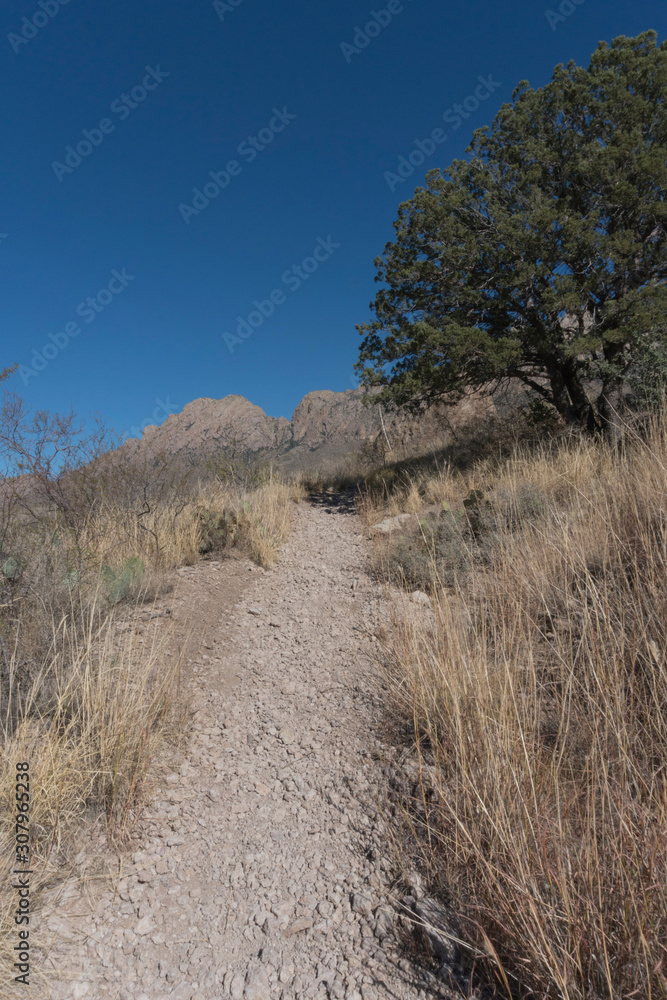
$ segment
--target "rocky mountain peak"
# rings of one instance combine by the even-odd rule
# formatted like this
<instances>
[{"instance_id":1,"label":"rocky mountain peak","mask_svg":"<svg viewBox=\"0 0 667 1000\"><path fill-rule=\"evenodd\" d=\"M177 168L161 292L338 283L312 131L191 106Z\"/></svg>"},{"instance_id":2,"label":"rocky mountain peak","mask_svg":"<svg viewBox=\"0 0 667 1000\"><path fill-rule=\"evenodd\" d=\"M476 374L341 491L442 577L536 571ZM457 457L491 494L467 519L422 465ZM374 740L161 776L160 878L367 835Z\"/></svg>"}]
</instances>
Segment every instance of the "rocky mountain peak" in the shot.
<instances>
[{"instance_id":1,"label":"rocky mountain peak","mask_svg":"<svg viewBox=\"0 0 667 1000\"><path fill-rule=\"evenodd\" d=\"M353 452L382 435L393 449L423 439L430 442L443 436L447 429L475 419L487 419L496 413L494 402L480 397L471 398L454 407L434 407L417 417L402 411L388 411L367 402L370 390L361 387L341 392L330 390L316 390L307 394L296 407L291 419L268 416L262 408L236 393L219 399L200 398L188 403L179 414L171 414L159 428L152 425L146 428L141 438L128 440L121 446L127 456L148 457L163 454L190 458L201 458L219 451L232 450L237 453L257 453L274 458L290 468L307 467L315 460L328 459Z\"/></svg>"}]
</instances>

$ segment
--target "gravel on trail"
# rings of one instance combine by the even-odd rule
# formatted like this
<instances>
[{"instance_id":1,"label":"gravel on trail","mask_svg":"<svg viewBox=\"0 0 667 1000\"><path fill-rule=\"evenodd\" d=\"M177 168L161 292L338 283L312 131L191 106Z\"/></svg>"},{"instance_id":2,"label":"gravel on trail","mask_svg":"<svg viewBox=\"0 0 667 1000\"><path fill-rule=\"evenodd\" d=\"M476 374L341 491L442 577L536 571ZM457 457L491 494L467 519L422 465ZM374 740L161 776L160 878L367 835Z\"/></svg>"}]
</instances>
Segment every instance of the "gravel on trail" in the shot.
<instances>
[{"instance_id":1,"label":"gravel on trail","mask_svg":"<svg viewBox=\"0 0 667 1000\"><path fill-rule=\"evenodd\" d=\"M411 944L395 882L385 822L391 823L391 807L383 802L383 766L393 751L382 740L382 689L378 679L375 631L388 602L381 586L367 575L368 553L358 518L330 497L295 506L293 531L272 571L262 571L239 559L234 570L247 578L224 614L216 613L216 588L223 586L227 562L202 564L181 574L190 589L191 603L174 600L174 619L192 613L200 652L189 668L194 712L191 739L178 772L167 775L132 833L136 845L114 885L105 884L90 898L75 884L46 904L33 935L49 946L43 964L51 1000L300 1000L304 998L347 1000L403 1000L450 995L443 978ZM208 608L199 626L197 608Z\"/></svg>"}]
</instances>

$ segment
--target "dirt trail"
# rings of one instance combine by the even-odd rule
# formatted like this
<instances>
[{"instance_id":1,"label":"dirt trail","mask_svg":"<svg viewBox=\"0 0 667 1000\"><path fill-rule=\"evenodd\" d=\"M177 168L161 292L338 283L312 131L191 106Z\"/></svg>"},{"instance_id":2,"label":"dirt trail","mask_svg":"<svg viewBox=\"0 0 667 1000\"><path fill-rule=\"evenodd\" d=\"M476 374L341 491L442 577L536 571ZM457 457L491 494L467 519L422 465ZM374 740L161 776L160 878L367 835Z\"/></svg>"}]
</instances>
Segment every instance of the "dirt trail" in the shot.
<instances>
[{"instance_id":1,"label":"dirt trail","mask_svg":"<svg viewBox=\"0 0 667 1000\"><path fill-rule=\"evenodd\" d=\"M240 560L202 565L184 573L187 583L174 602L174 618L182 623L194 612L201 642L200 654L192 667L196 694L193 738L179 772L169 775L156 801L142 818L137 835L141 842L116 890L99 892L91 913L75 889L50 908L34 935L53 938L45 968L51 978L51 1000L164 1000L339 998L345 1000L436 997L434 976L412 965L398 929L383 821L376 808L383 781L381 760L391 753L379 736L380 705L372 639L383 604L381 589L365 573L367 554L357 518L342 505L324 499L296 507L293 532L274 570L263 572ZM228 566L235 578L236 604L224 612L229 583Z\"/></svg>"}]
</instances>

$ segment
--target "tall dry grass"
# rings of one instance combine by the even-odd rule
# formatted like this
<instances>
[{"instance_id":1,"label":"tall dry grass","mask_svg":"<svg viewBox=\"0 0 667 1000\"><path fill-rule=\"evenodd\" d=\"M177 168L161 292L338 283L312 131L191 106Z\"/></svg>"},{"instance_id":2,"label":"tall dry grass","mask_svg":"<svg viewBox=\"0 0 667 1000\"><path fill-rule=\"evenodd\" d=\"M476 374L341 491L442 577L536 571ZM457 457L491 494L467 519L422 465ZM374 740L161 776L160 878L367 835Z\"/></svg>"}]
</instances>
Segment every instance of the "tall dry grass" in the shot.
<instances>
[{"instance_id":1,"label":"tall dry grass","mask_svg":"<svg viewBox=\"0 0 667 1000\"><path fill-rule=\"evenodd\" d=\"M275 563L281 546L289 535L293 505L305 497L306 489L298 480L288 481L270 474L266 480L253 488L240 489L219 480L203 488L197 499L197 510L211 512L214 516L227 515L228 525L231 541L240 546L260 565L267 568Z\"/></svg>"},{"instance_id":2,"label":"tall dry grass","mask_svg":"<svg viewBox=\"0 0 667 1000\"><path fill-rule=\"evenodd\" d=\"M105 564L117 569L128 559L140 557L147 573L159 574L179 566L194 564L204 553L227 550L235 545L264 567L273 566L280 548L289 535L292 507L306 494L298 482L289 482L268 474L266 480L253 487L246 488L221 480L191 483L187 494L173 499L168 496L137 510L116 498L108 498L85 520L80 533L79 544L87 559L96 569Z\"/></svg>"},{"instance_id":3,"label":"tall dry grass","mask_svg":"<svg viewBox=\"0 0 667 1000\"><path fill-rule=\"evenodd\" d=\"M16 761L30 762L30 855L32 908L38 908L43 889L77 873L76 856L85 848L97 815L101 817L109 840L121 840L133 823L155 777L155 765L175 753L187 716L187 707L182 696L179 659L167 638L147 646L136 644L135 635L117 632L113 614L107 613L93 600L61 620L55 627L52 647L27 691L23 688L19 699L12 697L21 667L16 648L8 663L9 687L2 718L3 739L0 754L0 974L7 983L12 980L12 947L16 940L13 916L17 894L11 889L14 845Z\"/></svg>"},{"instance_id":4,"label":"tall dry grass","mask_svg":"<svg viewBox=\"0 0 667 1000\"><path fill-rule=\"evenodd\" d=\"M433 887L452 903L468 942L488 957L477 961L477 971L503 995L569 998L655 998L667 995L667 427L656 420L646 441L631 436L620 454L599 442L581 441L531 455L519 452L504 464L481 464L467 475L441 484L452 502L476 487L503 509L482 562L474 545L471 572L438 579L434 625L415 618L396 624L390 653L398 712L414 723L423 797L408 805L417 850ZM541 498L526 515L525 495Z\"/></svg>"},{"instance_id":5,"label":"tall dry grass","mask_svg":"<svg viewBox=\"0 0 667 1000\"><path fill-rule=\"evenodd\" d=\"M0 477L0 976L11 981L15 892L10 885L15 827L15 762L29 760L31 779L31 899L38 908L42 890L67 876L79 877L81 861L74 862L99 819L108 837L120 844L138 816L155 777L157 763L173 756L189 719L175 642L167 635L162 642L138 643L133 633L118 627L120 617L172 588L172 569L237 546L263 566L272 565L289 531L292 506L304 494L301 486L284 482L267 470L224 467L224 474L200 479L197 469L181 470L160 459L140 466L103 452L100 437L79 443L72 419L27 414L21 401L11 398L0 412L0 456L4 463L4 478ZM59 465L57 455L73 456Z\"/></svg>"}]
</instances>

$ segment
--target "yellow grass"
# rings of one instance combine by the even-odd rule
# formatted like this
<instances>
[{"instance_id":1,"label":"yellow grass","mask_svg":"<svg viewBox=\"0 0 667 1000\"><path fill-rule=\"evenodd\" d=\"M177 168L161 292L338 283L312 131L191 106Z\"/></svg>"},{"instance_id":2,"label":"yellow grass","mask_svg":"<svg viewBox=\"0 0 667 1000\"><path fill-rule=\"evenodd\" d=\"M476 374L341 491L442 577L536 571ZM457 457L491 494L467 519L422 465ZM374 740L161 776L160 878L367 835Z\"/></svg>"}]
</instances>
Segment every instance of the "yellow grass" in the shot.
<instances>
[{"instance_id":1,"label":"yellow grass","mask_svg":"<svg viewBox=\"0 0 667 1000\"><path fill-rule=\"evenodd\" d=\"M28 760L30 768L31 897L34 908L44 888L74 871L73 859L86 844L88 823L101 812L111 839L124 836L148 790L155 762L175 740L187 715L180 693L180 663L166 640L147 649L134 647L134 636L119 635L110 616L101 618L94 602L57 626L52 652L15 713L4 707L5 737L0 755L0 971L4 982L11 982L11 948L17 941L13 918L18 896L11 888L14 853L16 764Z\"/></svg>"},{"instance_id":2,"label":"yellow grass","mask_svg":"<svg viewBox=\"0 0 667 1000\"><path fill-rule=\"evenodd\" d=\"M269 481L252 490L234 491L220 482L206 489L200 501L213 511L232 511L238 540L248 551L251 557L266 569L274 564L281 545L286 541L290 529L292 505L305 496L305 489L298 483L291 483L272 477Z\"/></svg>"},{"instance_id":3,"label":"yellow grass","mask_svg":"<svg viewBox=\"0 0 667 1000\"><path fill-rule=\"evenodd\" d=\"M560 998L665 997L667 986L667 429L656 423L646 444L631 438L622 455L599 443L581 442L531 456L519 453L503 465L486 464L441 484L449 501L476 487L507 510L514 504L517 516L495 527L489 561L457 579L441 580L436 596L436 625L396 623L391 650L397 709L413 721L424 789L423 801L410 803L419 850L433 888L452 900L467 939L489 956L477 969L504 994ZM540 497L539 514L521 515L525 495ZM427 495L438 496L436 482L427 484Z\"/></svg>"},{"instance_id":4,"label":"yellow grass","mask_svg":"<svg viewBox=\"0 0 667 1000\"><path fill-rule=\"evenodd\" d=\"M107 834L119 842L135 820L155 777L155 763L174 751L189 717L180 684L180 666L174 643L135 644L134 637L116 627L119 611L158 594L169 582L170 569L197 561L202 551L217 551L236 544L263 566L271 566L288 534L293 503L303 495L302 488L268 476L253 490L219 482L195 487L173 498L167 491L144 502L100 487L90 511L75 502L59 517L46 506L29 517L19 510L5 537L6 551L13 552L22 572L2 581L8 598L0 610L0 660L3 680L0 699L0 979L12 982L12 946L17 942L13 920L17 899L10 876L14 854L16 762L29 760L31 788L31 899L35 908L45 887L81 870L72 860L85 846L90 823L102 816ZM137 570L124 583L123 570L130 564Z\"/></svg>"},{"instance_id":5,"label":"yellow grass","mask_svg":"<svg viewBox=\"0 0 667 1000\"><path fill-rule=\"evenodd\" d=\"M148 509L144 512L140 503L129 511L127 504L115 498L107 498L85 521L80 531L78 546L89 565L98 568L105 563L116 570L128 558L140 556L147 572L159 573L179 566L192 564L199 559L208 519L225 518L230 528L226 543L239 545L263 566L273 565L279 548L288 537L292 505L306 495L302 487L272 476L256 487L244 489L220 480L194 487L185 498L163 500L145 505Z\"/></svg>"}]
</instances>

